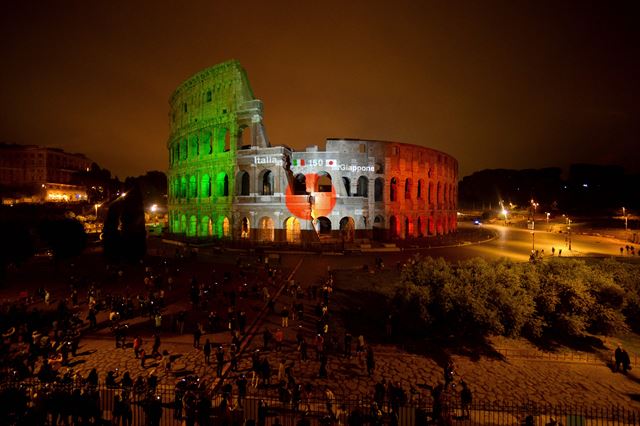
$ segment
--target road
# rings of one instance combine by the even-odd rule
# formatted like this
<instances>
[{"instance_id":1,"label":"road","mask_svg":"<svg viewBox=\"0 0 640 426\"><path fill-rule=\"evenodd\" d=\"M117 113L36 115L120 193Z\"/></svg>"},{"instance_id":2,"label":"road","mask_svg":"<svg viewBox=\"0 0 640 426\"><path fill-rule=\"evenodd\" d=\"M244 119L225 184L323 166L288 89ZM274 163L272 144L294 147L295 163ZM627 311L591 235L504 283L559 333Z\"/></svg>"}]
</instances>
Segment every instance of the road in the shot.
<instances>
[{"instance_id":1,"label":"road","mask_svg":"<svg viewBox=\"0 0 640 426\"><path fill-rule=\"evenodd\" d=\"M297 275L305 279L312 279L326 271L328 267L335 269L356 269L361 268L366 264L371 268L374 264L375 257L382 257L386 267L392 267L418 254L424 256L441 257L449 261L457 261L476 257L480 257L490 260L505 258L520 262L528 261L533 246L537 250L544 250L545 257L550 257L554 247L556 257L562 249L562 257L585 257L620 256L619 248L625 244L617 239L600 236L584 235L575 233L571 233L571 250L568 244L568 234L548 231L541 229L536 230L533 238L530 230L512 226L494 225L480 225L495 231L496 237L488 241L477 243L464 243L454 246L416 249L397 252L354 254L343 255L339 254L308 255L292 254L281 254L284 264L293 267L303 255L305 259L303 267ZM475 226L465 224L459 226Z\"/></svg>"}]
</instances>

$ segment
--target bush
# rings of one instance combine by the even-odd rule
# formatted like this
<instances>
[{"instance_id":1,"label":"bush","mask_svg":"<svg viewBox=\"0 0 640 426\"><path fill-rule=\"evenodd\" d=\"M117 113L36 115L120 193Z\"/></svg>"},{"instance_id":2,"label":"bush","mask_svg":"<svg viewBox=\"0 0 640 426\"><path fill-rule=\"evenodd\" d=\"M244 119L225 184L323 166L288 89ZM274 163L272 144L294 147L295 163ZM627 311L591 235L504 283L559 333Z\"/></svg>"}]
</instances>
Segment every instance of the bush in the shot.
<instances>
[{"instance_id":1,"label":"bush","mask_svg":"<svg viewBox=\"0 0 640 426\"><path fill-rule=\"evenodd\" d=\"M506 260L491 262L481 259L468 260L452 265L442 259L416 258L404 266L400 279L402 285L395 295L394 304L403 323L411 324L413 332L422 330L462 337L496 334L514 337L518 336L539 337L549 333L558 336L581 336L588 332L610 334L626 330L625 313L640 313L640 298L638 294L638 274L634 267L609 261L592 266L578 260L554 259L548 262L519 264Z\"/></svg>"}]
</instances>

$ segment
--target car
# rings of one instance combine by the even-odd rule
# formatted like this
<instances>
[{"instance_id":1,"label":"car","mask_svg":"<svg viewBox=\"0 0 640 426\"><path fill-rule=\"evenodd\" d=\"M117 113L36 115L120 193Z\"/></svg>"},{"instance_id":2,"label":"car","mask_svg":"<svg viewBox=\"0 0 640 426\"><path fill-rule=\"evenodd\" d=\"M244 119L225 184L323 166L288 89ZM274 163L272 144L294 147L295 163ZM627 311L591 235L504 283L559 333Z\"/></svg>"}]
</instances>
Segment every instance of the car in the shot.
<instances>
[{"instance_id":1,"label":"car","mask_svg":"<svg viewBox=\"0 0 640 426\"><path fill-rule=\"evenodd\" d=\"M480 219L474 219L473 222L474 225L482 225L482 221L481 223Z\"/></svg>"}]
</instances>

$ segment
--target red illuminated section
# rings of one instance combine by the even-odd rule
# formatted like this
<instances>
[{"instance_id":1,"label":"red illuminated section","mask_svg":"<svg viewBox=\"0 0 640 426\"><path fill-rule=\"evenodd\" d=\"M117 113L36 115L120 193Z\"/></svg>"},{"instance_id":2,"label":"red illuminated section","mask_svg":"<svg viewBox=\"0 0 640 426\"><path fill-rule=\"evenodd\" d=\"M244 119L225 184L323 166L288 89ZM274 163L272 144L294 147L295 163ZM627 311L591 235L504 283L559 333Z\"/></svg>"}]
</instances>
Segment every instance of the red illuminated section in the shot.
<instances>
[{"instance_id":1,"label":"red illuminated section","mask_svg":"<svg viewBox=\"0 0 640 426\"><path fill-rule=\"evenodd\" d=\"M292 187L288 184L285 195L286 206L291 214L300 219L307 220L330 215L334 208L336 203L336 192L332 183L330 191L325 191L321 192L315 191L307 191L311 194L303 195L298 195L294 194ZM315 173L305 174L307 188L316 188L320 176Z\"/></svg>"}]
</instances>

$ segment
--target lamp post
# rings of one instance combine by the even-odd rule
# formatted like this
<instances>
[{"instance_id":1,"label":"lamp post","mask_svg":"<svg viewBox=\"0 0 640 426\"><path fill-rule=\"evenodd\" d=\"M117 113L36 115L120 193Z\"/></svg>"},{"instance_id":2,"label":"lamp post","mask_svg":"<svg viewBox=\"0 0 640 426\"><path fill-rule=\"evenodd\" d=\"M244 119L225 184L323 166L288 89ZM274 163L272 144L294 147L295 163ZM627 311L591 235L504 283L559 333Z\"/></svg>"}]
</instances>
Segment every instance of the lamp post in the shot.
<instances>
[{"instance_id":1,"label":"lamp post","mask_svg":"<svg viewBox=\"0 0 640 426\"><path fill-rule=\"evenodd\" d=\"M97 221L98 213L98 208L101 207L101 204L97 203L95 204L94 205L95 211L95 215Z\"/></svg>"},{"instance_id":2,"label":"lamp post","mask_svg":"<svg viewBox=\"0 0 640 426\"><path fill-rule=\"evenodd\" d=\"M532 219L528 221L528 228L531 232L532 238L532 254L536 253L535 252L535 222L533 218Z\"/></svg>"},{"instance_id":3,"label":"lamp post","mask_svg":"<svg viewBox=\"0 0 640 426\"><path fill-rule=\"evenodd\" d=\"M622 207L623 215L625 222L625 232L629 231L628 230L628 222L627 218L626 211L625 207Z\"/></svg>"}]
</instances>

